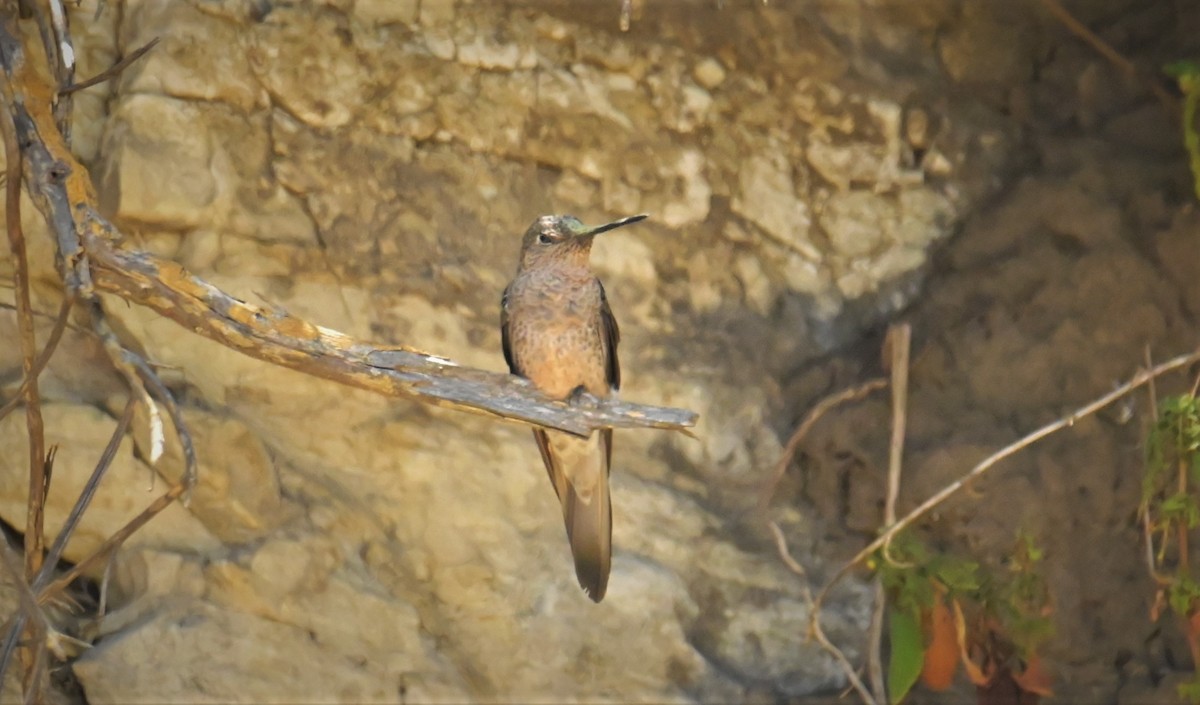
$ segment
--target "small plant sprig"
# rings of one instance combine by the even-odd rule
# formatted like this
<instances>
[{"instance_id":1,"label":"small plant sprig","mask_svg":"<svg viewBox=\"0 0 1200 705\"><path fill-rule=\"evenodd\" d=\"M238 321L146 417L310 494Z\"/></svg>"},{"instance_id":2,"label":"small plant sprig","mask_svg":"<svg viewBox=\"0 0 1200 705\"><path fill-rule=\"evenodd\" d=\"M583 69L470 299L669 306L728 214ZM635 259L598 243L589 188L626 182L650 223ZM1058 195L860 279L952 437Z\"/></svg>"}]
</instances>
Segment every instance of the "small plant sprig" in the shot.
<instances>
[{"instance_id":1,"label":"small plant sprig","mask_svg":"<svg viewBox=\"0 0 1200 705\"><path fill-rule=\"evenodd\" d=\"M1189 61L1185 60L1172 63L1164 67L1164 71L1176 80L1183 95L1182 120L1184 145L1188 153L1196 197L1200 201L1200 127L1197 123L1197 117L1200 112L1200 61Z\"/></svg>"},{"instance_id":2,"label":"small plant sprig","mask_svg":"<svg viewBox=\"0 0 1200 705\"><path fill-rule=\"evenodd\" d=\"M1010 678L1022 690L1040 695L1050 695L1050 680L1039 664L1038 649L1053 632L1049 595L1040 565L1044 555L1029 533L1020 533L1004 574L986 570L975 562L931 550L906 532L897 535L886 556L880 551L867 563L878 575L888 597L891 654L888 663L888 700L893 704L901 702L918 680L932 690L941 691L951 686L960 661L970 681L985 691L1002 678Z\"/></svg>"},{"instance_id":3,"label":"small plant sprig","mask_svg":"<svg viewBox=\"0 0 1200 705\"><path fill-rule=\"evenodd\" d=\"M1158 406L1156 419L1147 437L1145 470L1142 486L1141 512L1152 574L1158 586L1151 617L1155 622L1168 607L1179 621L1186 635L1194 665L1200 669L1200 582L1189 559L1189 540L1191 534L1200 524L1200 401L1194 388L1191 393L1167 397ZM1193 680L1180 686L1179 695L1193 703L1200 703L1200 673Z\"/></svg>"}]
</instances>

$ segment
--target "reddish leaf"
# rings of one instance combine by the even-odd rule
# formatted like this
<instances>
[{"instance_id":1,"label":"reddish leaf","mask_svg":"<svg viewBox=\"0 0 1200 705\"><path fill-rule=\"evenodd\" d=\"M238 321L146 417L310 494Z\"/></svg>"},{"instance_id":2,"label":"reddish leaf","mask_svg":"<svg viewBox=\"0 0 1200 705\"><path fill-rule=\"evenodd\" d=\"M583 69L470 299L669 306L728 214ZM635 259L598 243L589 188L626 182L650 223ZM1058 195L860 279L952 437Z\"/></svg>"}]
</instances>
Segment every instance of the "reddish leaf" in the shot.
<instances>
[{"instance_id":1,"label":"reddish leaf","mask_svg":"<svg viewBox=\"0 0 1200 705\"><path fill-rule=\"evenodd\" d=\"M946 690L952 684L959 660L959 650L954 617L942 599L937 599L931 611L927 629L930 639L926 649L921 678L925 686L935 691Z\"/></svg>"},{"instance_id":2,"label":"reddish leaf","mask_svg":"<svg viewBox=\"0 0 1200 705\"><path fill-rule=\"evenodd\" d=\"M1196 611L1189 615L1188 622L1187 634L1190 640L1196 640L1200 635L1200 611Z\"/></svg>"}]
</instances>

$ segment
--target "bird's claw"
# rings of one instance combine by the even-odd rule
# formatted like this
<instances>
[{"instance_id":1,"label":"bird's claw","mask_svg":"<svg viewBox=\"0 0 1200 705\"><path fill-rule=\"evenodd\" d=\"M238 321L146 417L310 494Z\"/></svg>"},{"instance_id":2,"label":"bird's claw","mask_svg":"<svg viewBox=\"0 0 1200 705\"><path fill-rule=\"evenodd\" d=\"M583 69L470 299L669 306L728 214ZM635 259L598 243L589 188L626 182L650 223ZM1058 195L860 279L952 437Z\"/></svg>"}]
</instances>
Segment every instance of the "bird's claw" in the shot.
<instances>
[{"instance_id":1,"label":"bird's claw","mask_svg":"<svg viewBox=\"0 0 1200 705\"><path fill-rule=\"evenodd\" d=\"M578 408L595 409L599 407L600 403L600 399L586 390L585 386L581 385L573 390L567 400L568 405Z\"/></svg>"}]
</instances>

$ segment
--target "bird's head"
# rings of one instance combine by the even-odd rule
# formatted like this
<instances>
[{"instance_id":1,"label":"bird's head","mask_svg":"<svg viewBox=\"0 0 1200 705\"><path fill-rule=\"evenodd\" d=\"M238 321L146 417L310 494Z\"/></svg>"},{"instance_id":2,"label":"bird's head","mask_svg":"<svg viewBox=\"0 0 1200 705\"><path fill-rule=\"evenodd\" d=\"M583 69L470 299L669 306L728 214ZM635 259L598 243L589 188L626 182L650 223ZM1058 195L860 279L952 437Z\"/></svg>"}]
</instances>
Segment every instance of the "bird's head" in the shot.
<instances>
[{"instance_id":1,"label":"bird's head","mask_svg":"<svg viewBox=\"0 0 1200 705\"><path fill-rule=\"evenodd\" d=\"M523 237L520 267L524 269L538 264L564 262L586 265L594 237L602 233L643 220L648 216L643 214L624 218L602 225L593 227L584 225L579 219L569 215L544 215L536 219L527 230Z\"/></svg>"}]
</instances>

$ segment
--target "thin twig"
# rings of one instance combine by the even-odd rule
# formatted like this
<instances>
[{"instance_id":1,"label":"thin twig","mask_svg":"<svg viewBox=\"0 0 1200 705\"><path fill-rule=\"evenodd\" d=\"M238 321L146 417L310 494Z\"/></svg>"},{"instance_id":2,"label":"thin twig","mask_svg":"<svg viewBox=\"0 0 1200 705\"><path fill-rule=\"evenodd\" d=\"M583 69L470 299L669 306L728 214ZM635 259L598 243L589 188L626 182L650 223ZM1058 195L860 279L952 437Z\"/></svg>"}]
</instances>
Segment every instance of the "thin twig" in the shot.
<instances>
[{"instance_id":1,"label":"thin twig","mask_svg":"<svg viewBox=\"0 0 1200 705\"><path fill-rule=\"evenodd\" d=\"M1143 509L1142 514L1142 522L1143 534L1148 572L1156 584L1161 588L1169 587L1174 581L1169 577L1158 572L1154 549L1152 521L1147 509Z\"/></svg>"},{"instance_id":2,"label":"thin twig","mask_svg":"<svg viewBox=\"0 0 1200 705\"><path fill-rule=\"evenodd\" d=\"M631 26L631 22L633 13L633 5L632 0L620 0L619 23L619 29L623 32L628 32Z\"/></svg>"},{"instance_id":3,"label":"thin twig","mask_svg":"<svg viewBox=\"0 0 1200 705\"><path fill-rule=\"evenodd\" d=\"M69 27L69 19L61 0L46 0L50 10L50 19L59 60L56 65L56 81L59 88L59 98L54 107L54 111L58 128L68 142L70 141L73 98L68 94L63 93L61 89L74 83L77 62Z\"/></svg>"},{"instance_id":4,"label":"thin twig","mask_svg":"<svg viewBox=\"0 0 1200 705\"><path fill-rule=\"evenodd\" d=\"M93 330L113 364L125 379L135 398L143 404L151 421L151 450L149 459L152 465L157 461L162 448L162 429L157 402L166 407L179 439L185 462L183 481L187 488L193 488L196 482L197 462L191 435L172 394L162 382L152 367L126 341L122 341L114 328L108 324L107 316L99 299L92 299L87 306Z\"/></svg>"},{"instance_id":5,"label":"thin twig","mask_svg":"<svg viewBox=\"0 0 1200 705\"><path fill-rule=\"evenodd\" d=\"M109 80L117 76L156 46L160 42L160 37L155 37L144 45L124 57L111 67L92 77L81 82L73 84L59 90L59 95L65 95L89 88Z\"/></svg>"},{"instance_id":6,"label":"thin twig","mask_svg":"<svg viewBox=\"0 0 1200 705\"><path fill-rule=\"evenodd\" d=\"M830 590L842 577L890 540L898 533L1000 462L1046 437L1065 428L1071 427L1079 420L1095 413L1163 374L1200 361L1200 349L1171 359L1152 368L1139 370L1130 380L1102 396L1078 408L1072 413L1044 426L1001 449L979 463L967 473L922 502L919 506L891 525L879 536L862 549L849 561L839 569L817 596L815 604L820 605Z\"/></svg>"},{"instance_id":7,"label":"thin twig","mask_svg":"<svg viewBox=\"0 0 1200 705\"><path fill-rule=\"evenodd\" d=\"M85 557L37 592L38 603L44 604L67 588L71 582L104 560L133 534L155 516L167 508L170 504L183 495L186 489L182 482L173 486L120 529L111 535L87 557Z\"/></svg>"},{"instance_id":8,"label":"thin twig","mask_svg":"<svg viewBox=\"0 0 1200 705\"><path fill-rule=\"evenodd\" d=\"M76 579L101 561L110 559L113 554L129 537L184 494L187 488L183 483L178 483L148 506L139 514L110 536L90 554L76 563L54 580L49 580L54 562L48 561L34 584L33 593L37 604L42 605L57 597ZM59 555L73 528L71 519L81 516L86 509L87 502L113 458L131 421L135 400L131 399L93 474L51 552L51 556ZM0 671L4 669L18 635L24 627L24 615L16 615L4 625L10 630L4 643L5 650L0 656Z\"/></svg>"},{"instance_id":9,"label":"thin twig","mask_svg":"<svg viewBox=\"0 0 1200 705\"><path fill-rule=\"evenodd\" d=\"M1147 382L1147 388L1150 404L1151 414L1152 420L1156 423L1158 420L1158 404L1156 384L1156 380L1152 379ZM1145 369L1153 369L1152 352L1148 343L1144 348L1144 357Z\"/></svg>"},{"instance_id":10,"label":"thin twig","mask_svg":"<svg viewBox=\"0 0 1200 705\"><path fill-rule=\"evenodd\" d=\"M25 404L30 468L26 531L24 539L26 577L31 580L41 567L45 494L44 464L45 460L44 429L35 366L37 355L37 348L30 293L30 280L24 234L21 223L20 204L23 159L14 124L8 119L1 118L6 156L6 228L14 265L14 297L16 305L24 381L23 399ZM8 107L12 107L11 97L6 94Z\"/></svg>"},{"instance_id":11,"label":"thin twig","mask_svg":"<svg viewBox=\"0 0 1200 705\"><path fill-rule=\"evenodd\" d=\"M107 614L108 598L112 575L113 570L116 562L116 554L111 552L105 564L100 583L98 602L96 611L98 619L103 620Z\"/></svg>"},{"instance_id":12,"label":"thin twig","mask_svg":"<svg viewBox=\"0 0 1200 705\"><path fill-rule=\"evenodd\" d=\"M911 343L911 325L904 323L893 327L888 335L889 345L891 351L892 429L889 447L888 479L884 510L885 525L891 525L896 520L896 508L900 485L902 468L902 461L906 431L909 367Z\"/></svg>"},{"instance_id":13,"label":"thin twig","mask_svg":"<svg viewBox=\"0 0 1200 705\"><path fill-rule=\"evenodd\" d=\"M1144 80L1151 91L1171 116L1179 116L1178 102L1154 80L1142 77L1136 66L1071 14L1059 0L1040 0L1046 9L1053 15L1071 32L1088 44L1107 60L1130 78Z\"/></svg>"},{"instance_id":14,"label":"thin twig","mask_svg":"<svg viewBox=\"0 0 1200 705\"><path fill-rule=\"evenodd\" d=\"M884 509L883 526L891 525L896 519L896 508L901 482L903 453L906 430L909 368L911 344L911 325L904 323L892 326L888 333L886 348L891 354L890 362L892 401L892 420L887 481ZM868 640L867 669L873 692L883 697L886 692L883 671L882 644L883 626L886 607L886 596L880 577L876 576L874 588L875 600ZM883 548L884 560L896 564L888 554L890 543L885 543Z\"/></svg>"},{"instance_id":15,"label":"thin twig","mask_svg":"<svg viewBox=\"0 0 1200 705\"><path fill-rule=\"evenodd\" d=\"M46 679L45 647L46 637L50 630L49 623L21 571L19 558L12 547L5 538L0 537L0 562L11 576L14 587L17 592L20 608L11 620L13 630L5 640L5 649L0 659L0 685L4 682L13 647L17 646L20 634L24 633L29 641L28 648L31 652L24 676L25 702L41 702Z\"/></svg>"},{"instance_id":16,"label":"thin twig","mask_svg":"<svg viewBox=\"0 0 1200 705\"><path fill-rule=\"evenodd\" d=\"M0 646L0 684L6 683L7 679L8 669L11 663L13 655L16 651L19 641L19 636L25 624L25 614L21 611L17 611L8 618L0 629L0 633L5 635L4 639Z\"/></svg>"},{"instance_id":17,"label":"thin twig","mask_svg":"<svg viewBox=\"0 0 1200 705\"><path fill-rule=\"evenodd\" d=\"M126 362L139 372L142 380L149 387L152 394L167 410L181 448L184 460L184 468L181 479L184 490L184 504L188 504L190 493L197 481L198 463L192 436L174 396L161 380L155 371L142 357L131 350L125 348L123 357ZM151 417L159 412L152 406L146 410ZM152 448L162 440L151 437ZM161 428L156 430L152 423L151 434L162 433ZM154 450L151 450L151 461L157 460Z\"/></svg>"},{"instance_id":18,"label":"thin twig","mask_svg":"<svg viewBox=\"0 0 1200 705\"><path fill-rule=\"evenodd\" d=\"M1164 587L1171 584L1171 580L1158 572L1155 559L1153 535L1153 520L1150 514L1148 497L1144 496L1144 491L1137 511L1142 524L1148 571L1153 580L1160 586ZM1150 404L1151 424L1152 430L1157 424L1159 416L1156 383L1155 379L1150 379L1147 385L1147 391ZM1148 343L1144 348L1144 362L1147 369L1151 369L1153 365L1150 347Z\"/></svg>"},{"instance_id":19,"label":"thin twig","mask_svg":"<svg viewBox=\"0 0 1200 705\"><path fill-rule=\"evenodd\" d=\"M823 631L820 621L819 605L814 603L806 572L802 566L791 556L784 534L775 521L769 521L768 525L773 534L778 554L785 566L800 578L802 597L810 611L809 632L819 645L837 661L851 684L866 705L877 705L878 702L858 676L854 666L840 649L830 641Z\"/></svg>"},{"instance_id":20,"label":"thin twig","mask_svg":"<svg viewBox=\"0 0 1200 705\"><path fill-rule=\"evenodd\" d=\"M67 326L72 303L71 297L65 297L61 305L53 327L43 349L35 361L31 377L35 378L44 370L57 346ZM28 385L29 378L23 378L21 384L13 398L0 408L0 419L6 417L21 401Z\"/></svg>"},{"instance_id":21,"label":"thin twig","mask_svg":"<svg viewBox=\"0 0 1200 705\"><path fill-rule=\"evenodd\" d=\"M887 379L876 378L826 397L817 403L806 415L801 423L789 438L779 459L776 463L771 476L761 489L758 507L760 511L765 510L769 505L779 482L781 481L801 444L817 421L826 413L841 404L860 399L872 392L888 385Z\"/></svg>"},{"instance_id":22,"label":"thin twig","mask_svg":"<svg viewBox=\"0 0 1200 705\"><path fill-rule=\"evenodd\" d=\"M133 418L137 402L135 397L131 396L119 421L107 445L87 482L84 486L49 551L45 563L33 583L34 590L39 590L50 578L69 540L73 536L79 522L88 508L104 476L107 472L118 451Z\"/></svg>"},{"instance_id":23,"label":"thin twig","mask_svg":"<svg viewBox=\"0 0 1200 705\"><path fill-rule=\"evenodd\" d=\"M52 76L57 77L60 73L60 56L50 23L47 19L45 11L40 0L28 0L27 6L31 16L35 19L46 60L46 65L49 69Z\"/></svg>"}]
</instances>

